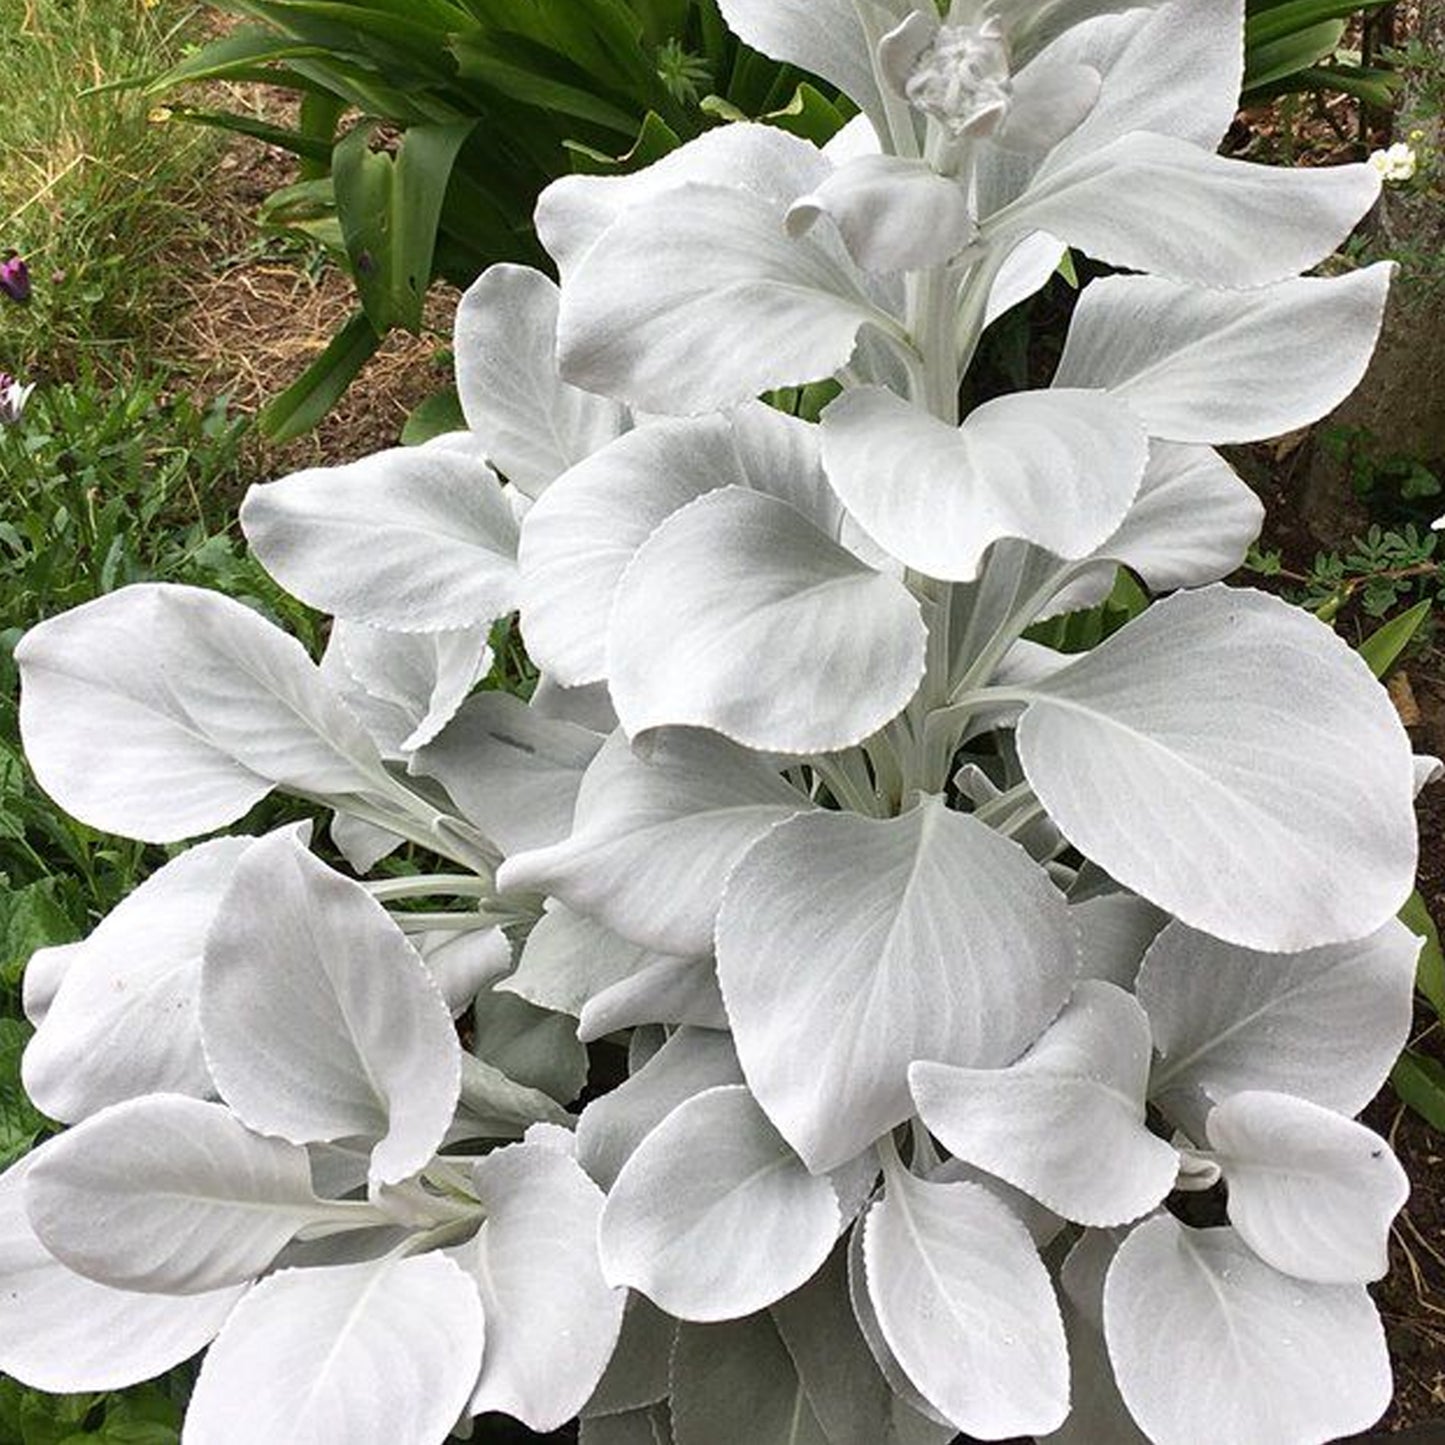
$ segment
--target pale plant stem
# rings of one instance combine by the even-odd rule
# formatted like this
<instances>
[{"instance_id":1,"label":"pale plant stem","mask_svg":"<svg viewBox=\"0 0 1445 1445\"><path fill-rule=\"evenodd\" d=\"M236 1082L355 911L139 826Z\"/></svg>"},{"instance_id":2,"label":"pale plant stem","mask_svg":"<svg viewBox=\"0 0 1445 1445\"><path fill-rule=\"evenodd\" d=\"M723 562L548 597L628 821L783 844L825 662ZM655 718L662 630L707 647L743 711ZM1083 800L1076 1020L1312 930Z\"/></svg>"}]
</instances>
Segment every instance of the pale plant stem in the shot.
<instances>
[{"instance_id":1,"label":"pale plant stem","mask_svg":"<svg viewBox=\"0 0 1445 1445\"><path fill-rule=\"evenodd\" d=\"M1026 805L1035 798L1031 787L1026 781L1007 790L997 797L979 805L972 814L978 821L997 827L996 820L1002 819L1006 821L1018 810L1020 805Z\"/></svg>"},{"instance_id":2,"label":"pale plant stem","mask_svg":"<svg viewBox=\"0 0 1445 1445\"><path fill-rule=\"evenodd\" d=\"M860 779L846 761L846 753L811 759L811 765L838 802L850 810L869 816L876 816L878 812L877 801L870 786Z\"/></svg>"},{"instance_id":3,"label":"pale plant stem","mask_svg":"<svg viewBox=\"0 0 1445 1445\"><path fill-rule=\"evenodd\" d=\"M447 932L459 933L484 930L517 921L512 913L462 912L419 912L389 913L390 918L404 933Z\"/></svg>"},{"instance_id":4,"label":"pale plant stem","mask_svg":"<svg viewBox=\"0 0 1445 1445\"><path fill-rule=\"evenodd\" d=\"M853 0L853 8L864 36L870 57L875 82L882 101L887 134L879 138L893 154L906 158L917 158L920 152L913 111L905 99L895 94L879 63L879 46L884 34L875 23L867 0Z\"/></svg>"},{"instance_id":5,"label":"pale plant stem","mask_svg":"<svg viewBox=\"0 0 1445 1445\"><path fill-rule=\"evenodd\" d=\"M1027 827L1045 816L1043 805L1035 799L996 825L994 830L1006 837L1014 838Z\"/></svg>"},{"instance_id":6,"label":"pale plant stem","mask_svg":"<svg viewBox=\"0 0 1445 1445\"><path fill-rule=\"evenodd\" d=\"M437 895L483 899L493 897L493 890L487 880L471 875L443 874L428 874L372 881L364 884L374 898L381 903Z\"/></svg>"}]
</instances>

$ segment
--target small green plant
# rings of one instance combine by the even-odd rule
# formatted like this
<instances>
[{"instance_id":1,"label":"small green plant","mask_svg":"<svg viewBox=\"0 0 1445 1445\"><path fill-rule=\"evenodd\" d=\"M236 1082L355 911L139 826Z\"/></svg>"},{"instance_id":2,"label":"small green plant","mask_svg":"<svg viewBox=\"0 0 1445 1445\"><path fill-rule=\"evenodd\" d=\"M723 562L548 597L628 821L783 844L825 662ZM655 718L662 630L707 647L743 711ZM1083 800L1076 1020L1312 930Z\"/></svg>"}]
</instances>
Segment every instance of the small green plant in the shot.
<instances>
[{"instance_id":1,"label":"small green plant","mask_svg":"<svg viewBox=\"0 0 1445 1445\"><path fill-rule=\"evenodd\" d=\"M1251 548L1244 567L1262 577L1277 578L1292 585L1286 595L1326 621L1333 621L1347 604L1355 601L1366 616L1379 619L1412 602L1426 602L1445 597L1445 567L1438 555L1439 535L1408 523L1401 531L1387 531L1372 525L1363 537L1355 537L1344 551L1319 552L1307 572L1285 567L1280 551Z\"/></svg>"}]
</instances>

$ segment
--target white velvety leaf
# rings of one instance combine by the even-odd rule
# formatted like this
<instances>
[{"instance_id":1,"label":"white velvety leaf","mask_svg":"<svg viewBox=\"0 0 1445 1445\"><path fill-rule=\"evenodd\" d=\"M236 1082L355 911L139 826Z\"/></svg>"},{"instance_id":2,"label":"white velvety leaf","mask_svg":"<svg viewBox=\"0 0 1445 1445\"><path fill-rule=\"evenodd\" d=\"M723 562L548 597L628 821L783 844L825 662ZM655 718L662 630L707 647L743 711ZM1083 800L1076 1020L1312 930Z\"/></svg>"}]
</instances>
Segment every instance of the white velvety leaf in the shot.
<instances>
[{"instance_id":1,"label":"white velvety leaf","mask_svg":"<svg viewBox=\"0 0 1445 1445\"><path fill-rule=\"evenodd\" d=\"M671 1410L676 1445L738 1445L740 1425L745 1418L749 1445L830 1445L816 1417L792 1361L770 1317L765 1313L742 1319L710 1324L683 1324L673 1356Z\"/></svg>"},{"instance_id":2,"label":"white velvety leaf","mask_svg":"<svg viewBox=\"0 0 1445 1445\"><path fill-rule=\"evenodd\" d=\"M1065 559L1087 556L1120 525L1135 496L1147 461L1147 439L1130 409L1103 393L1059 390L1023 393L991 400L973 411L960 428L952 427L880 388L849 390L826 410L822 425L824 461L835 490L869 535L908 566L945 580L973 581L987 548L1002 537L1024 538Z\"/></svg>"},{"instance_id":3,"label":"white velvety leaf","mask_svg":"<svg viewBox=\"0 0 1445 1445\"><path fill-rule=\"evenodd\" d=\"M1433 756L1417 754L1414 759L1415 777L1415 796L1418 798L1423 789L1445 778L1445 763ZM27 1015L29 1015L29 1003L27 1002ZM34 962L32 955L32 967Z\"/></svg>"},{"instance_id":4,"label":"white velvety leaf","mask_svg":"<svg viewBox=\"0 0 1445 1445\"><path fill-rule=\"evenodd\" d=\"M1129 403L1152 435L1173 441L1217 444L1255 440L1285 434L1326 414L1354 389L1364 374L1378 334L1393 267L1382 262L1336 279L1301 278L1249 292L1201 289L1154 277L1109 277L1088 285L1075 311L1054 384L1063 387L1103 387Z\"/></svg>"},{"instance_id":5,"label":"white velvety leaf","mask_svg":"<svg viewBox=\"0 0 1445 1445\"><path fill-rule=\"evenodd\" d=\"M669 1422L670 1418L666 1404L662 1403L652 1407L587 1418L580 1420L578 1438L581 1445L674 1445Z\"/></svg>"},{"instance_id":6,"label":"white velvety leaf","mask_svg":"<svg viewBox=\"0 0 1445 1445\"><path fill-rule=\"evenodd\" d=\"M854 1313L850 1299L846 1247L839 1246L808 1283L770 1308L771 1317L797 1370L808 1403L831 1445L946 1445L953 1435L951 1427L941 1426L916 1413L894 1393L874 1361Z\"/></svg>"},{"instance_id":7,"label":"white velvety leaf","mask_svg":"<svg viewBox=\"0 0 1445 1445\"><path fill-rule=\"evenodd\" d=\"M437 1445L461 1416L483 1355L483 1316L475 1288L458 1265L437 1252L330 1268L285 1270L261 1282L242 1300L205 1358L188 1410L185 1428L188 1445L253 1445L263 1439L300 1445Z\"/></svg>"},{"instance_id":8,"label":"white velvety leaf","mask_svg":"<svg viewBox=\"0 0 1445 1445\"><path fill-rule=\"evenodd\" d=\"M1016 738L1024 772L1048 814L1075 846L1127 887L1194 927L1245 946L1283 952L1362 936L1392 917L1410 894L1416 863L1410 743L1390 701L1358 656L1335 633L1305 612L1260 592L1213 586L1163 599L1080 660L1024 692L1035 699L1020 720Z\"/></svg>"},{"instance_id":9,"label":"white velvety leaf","mask_svg":"<svg viewBox=\"0 0 1445 1445\"><path fill-rule=\"evenodd\" d=\"M827 378L847 363L860 327L870 322L896 333L899 325L876 306L840 245L823 235L789 238L779 204L754 192L725 186L690 183L634 206L618 218L585 254L563 287L558 336L562 373L569 381L647 410L672 414L695 414L742 402L767 389Z\"/></svg>"},{"instance_id":10,"label":"white velvety leaf","mask_svg":"<svg viewBox=\"0 0 1445 1445\"><path fill-rule=\"evenodd\" d=\"M757 403L748 403L728 415L658 421L627 435L567 473L526 516L520 547L523 628L531 655L560 681L571 684L595 683L606 674L606 621L617 585L636 551L669 516L702 495L726 486L750 487L789 501L834 536L842 513L821 469L817 429Z\"/></svg>"},{"instance_id":11,"label":"white velvety leaf","mask_svg":"<svg viewBox=\"0 0 1445 1445\"><path fill-rule=\"evenodd\" d=\"M1379 196L1380 176L1370 165L1285 169L1226 159L1187 141L1136 131L1063 167L1053 167L1018 201L991 216L983 228L984 238L1023 236L1041 229L1109 264L1203 285L1239 287L1261 286L1295 276L1332 252Z\"/></svg>"},{"instance_id":12,"label":"white velvety leaf","mask_svg":"<svg viewBox=\"0 0 1445 1445\"><path fill-rule=\"evenodd\" d=\"M44 1144L0 1175L0 1319L0 1371L32 1388L57 1393L119 1389L159 1375L193 1356L217 1333L245 1286L181 1297L118 1291L77 1275L58 1262L37 1239L27 1217L23 1195L30 1171L45 1158L51 1145Z\"/></svg>"},{"instance_id":13,"label":"white velvety leaf","mask_svg":"<svg viewBox=\"0 0 1445 1445\"><path fill-rule=\"evenodd\" d=\"M527 496L536 498L557 476L622 433L629 421L625 407L563 383L556 369L556 327L559 296L557 286L540 271L504 263L490 267L464 294L457 308L454 345L458 396L469 427L478 436L489 462Z\"/></svg>"},{"instance_id":14,"label":"white velvety leaf","mask_svg":"<svg viewBox=\"0 0 1445 1445\"><path fill-rule=\"evenodd\" d=\"M1034 295L1045 286L1057 270L1066 252L1063 242L1045 232L1036 232L1025 236L1013 246L999 270L990 290L985 320L988 325L1016 305Z\"/></svg>"},{"instance_id":15,"label":"white velvety leaf","mask_svg":"<svg viewBox=\"0 0 1445 1445\"><path fill-rule=\"evenodd\" d=\"M1023 1058L1003 1070L960 1069L921 1061L908 1070L911 1088L922 1119L950 1153L984 1169L1029 1194L1064 1218L1102 1228L1138 1218L1159 1204L1172 1188L1179 1168L1176 1150L1145 1127L1145 1094L1151 1062L1148 1017L1132 996L1108 982L1081 980L1063 1013Z\"/></svg>"},{"instance_id":16,"label":"white velvety leaf","mask_svg":"<svg viewBox=\"0 0 1445 1445\"><path fill-rule=\"evenodd\" d=\"M398 1183L429 1163L446 1133L457 1097L460 1053L446 1000L412 947L367 890L330 869L284 836L255 844L242 859L208 938L202 971L201 1024L207 1057L221 1096L250 1128L300 1143L362 1135L376 1141L370 1170L375 1184Z\"/></svg>"},{"instance_id":17,"label":"white velvety leaf","mask_svg":"<svg viewBox=\"0 0 1445 1445\"><path fill-rule=\"evenodd\" d=\"M660 1310L641 1294L629 1291L617 1344L601 1380L581 1412L584 1417L632 1412L665 1400L669 1390L670 1361L679 1323Z\"/></svg>"},{"instance_id":18,"label":"white velvety leaf","mask_svg":"<svg viewBox=\"0 0 1445 1445\"><path fill-rule=\"evenodd\" d=\"M953 178L942 176L923 160L880 154L860 157L840 166L815 190L794 201L785 219L790 236L804 235L825 216L836 225L852 258L867 270L883 272L912 270L944 264L971 242L976 227L964 188Z\"/></svg>"},{"instance_id":19,"label":"white velvety leaf","mask_svg":"<svg viewBox=\"0 0 1445 1445\"><path fill-rule=\"evenodd\" d=\"M781 824L748 851L729 879L717 925L719 978L745 1076L761 1107L813 1170L827 1170L846 1162L914 1111L907 1087L907 1066L917 1059L984 1068L1007 1064L1035 1039L1068 998L1077 966L1076 940L1062 896L1019 847L969 816L947 810L941 798L931 798L900 818L879 821L845 813L817 812Z\"/></svg>"},{"instance_id":20,"label":"white velvety leaf","mask_svg":"<svg viewBox=\"0 0 1445 1445\"><path fill-rule=\"evenodd\" d=\"M194 847L161 868L121 902L71 954L66 972L22 1060L22 1080L32 1101L51 1118L72 1124L108 1105L151 1092L183 1093L203 1099L214 1090L202 1050L197 1008L201 956L205 938L238 861L254 840L224 837Z\"/></svg>"},{"instance_id":21,"label":"white velvety leaf","mask_svg":"<svg viewBox=\"0 0 1445 1445\"><path fill-rule=\"evenodd\" d=\"M826 1259L839 1232L838 1200L827 1178L810 1174L741 1085L709 1089L680 1104L639 1144L608 1191L599 1238L602 1269L610 1281L636 1288L676 1318L706 1322L737 1318L766 1307L805 1283Z\"/></svg>"},{"instance_id":22,"label":"white velvety leaf","mask_svg":"<svg viewBox=\"0 0 1445 1445\"><path fill-rule=\"evenodd\" d=\"M577 265L606 230L627 211L690 183L739 187L769 199L777 207L779 218L793 200L822 182L833 166L815 146L776 127L763 124L737 123L715 127L636 172L598 176L575 174L561 177L546 188L539 197L534 217L539 239L557 262L564 290Z\"/></svg>"},{"instance_id":23,"label":"white velvety leaf","mask_svg":"<svg viewBox=\"0 0 1445 1445\"><path fill-rule=\"evenodd\" d=\"M1244 0L1152 0L1144 6L1127 8L1127 13L1102 16L1065 31L1041 52L1038 63L1088 65L1103 77L1099 97L1082 124L1047 157L1046 169L1060 168L1081 156L1095 153L1123 134L1141 131L1183 139L1212 152L1217 149L1235 114L1242 81L1243 55L1240 39L1244 16ZM1109 5L1108 10L1126 10L1125 6Z\"/></svg>"},{"instance_id":24,"label":"white velvety leaf","mask_svg":"<svg viewBox=\"0 0 1445 1445\"><path fill-rule=\"evenodd\" d=\"M564 686L553 676L544 672L539 678L530 701L532 708L540 715L550 719L573 724L606 736L617 727L617 719L604 681L582 686Z\"/></svg>"},{"instance_id":25,"label":"white velvety leaf","mask_svg":"<svg viewBox=\"0 0 1445 1445\"><path fill-rule=\"evenodd\" d=\"M1152 945L1139 974L1137 996L1149 1015L1158 1060L1151 1081L1151 1094L1170 1114L1195 1089L1218 1098L1246 1090L1265 1090L1294 1095L1349 1116L1361 1111L1382 1085L1408 1036L1419 938L1393 919L1375 934L1355 942L1287 955L1253 953L1172 923Z\"/></svg>"},{"instance_id":26,"label":"white velvety leaf","mask_svg":"<svg viewBox=\"0 0 1445 1445\"><path fill-rule=\"evenodd\" d=\"M1222 1169L1228 1189L1228 1217L1243 1240L1266 1262L1293 1277L1327 1283L1361 1283L1382 1278L1388 1270L1388 1236L1391 1223L1409 1195L1409 1181L1386 1141L1366 1127L1309 1101L1275 1093L1247 1091L1229 1096L1207 1118L1208 1141Z\"/></svg>"},{"instance_id":27,"label":"white velvety leaf","mask_svg":"<svg viewBox=\"0 0 1445 1445\"><path fill-rule=\"evenodd\" d=\"M1103 1333L1103 1291L1107 1272L1117 1248L1119 1231L1090 1231L1084 1233L1067 1255L1059 1275L1061 1305L1069 1349L1071 1398L1070 1416L1059 1430L1041 1439L1040 1445L1150 1445L1127 1410L1115 1382Z\"/></svg>"},{"instance_id":28,"label":"white velvety leaf","mask_svg":"<svg viewBox=\"0 0 1445 1445\"><path fill-rule=\"evenodd\" d=\"M990 1439L1047 1432L1059 1426L1068 1410L1068 1362L1062 1320L1048 1275L1023 1224L989 1192L968 1183L934 1184L914 1178L899 1168L889 1172L884 1201L870 1209L863 1227L868 1292L885 1339L904 1370L932 1405L961 1430Z\"/></svg>"},{"instance_id":29,"label":"white velvety leaf","mask_svg":"<svg viewBox=\"0 0 1445 1445\"><path fill-rule=\"evenodd\" d=\"M679 728L653 738L645 756L635 755L621 731L608 740L586 772L578 797L572 835L558 844L509 857L497 874L503 890L550 894L630 940L679 957L696 957L711 952L714 921L728 871L746 849L776 822L812 806L761 758L714 734Z\"/></svg>"},{"instance_id":30,"label":"white velvety leaf","mask_svg":"<svg viewBox=\"0 0 1445 1445\"><path fill-rule=\"evenodd\" d=\"M866 0L861 7L852 0L721 0L720 7L730 29L756 50L826 79L854 100L876 123L883 118L884 108L873 66L872 45L917 7L907 0Z\"/></svg>"},{"instance_id":31,"label":"white velvety leaf","mask_svg":"<svg viewBox=\"0 0 1445 1445\"><path fill-rule=\"evenodd\" d=\"M1165 914L1144 900L1127 893L1113 893L1086 900L1070 906L1070 914L1079 932L1081 960L1080 978L1100 979L1132 991L1142 961L1149 947L1169 920Z\"/></svg>"},{"instance_id":32,"label":"white velvety leaf","mask_svg":"<svg viewBox=\"0 0 1445 1445\"><path fill-rule=\"evenodd\" d=\"M440 781L459 811L506 855L554 843L568 834L582 775L603 741L599 736L577 726L541 716L515 696L493 690L469 699L440 735L414 757L409 770Z\"/></svg>"},{"instance_id":33,"label":"white velvety leaf","mask_svg":"<svg viewBox=\"0 0 1445 1445\"><path fill-rule=\"evenodd\" d=\"M573 1160L540 1145L523 1144L493 1152L474 1166L473 1186L488 1216L475 1239L455 1253L474 1280L487 1321L486 1347L469 1412L503 1411L541 1433L556 1429L577 1414L597 1386L619 1336L626 1292L608 1287L599 1268L596 1240L604 1196Z\"/></svg>"},{"instance_id":34,"label":"white velvety leaf","mask_svg":"<svg viewBox=\"0 0 1445 1445\"><path fill-rule=\"evenodd\" d=\"M436 631L486 625L516 608L516 519L495 475L483 462L455 450L392 448L344 465L311 469L250 489L240 515L249 544L265 568L290 592L312 606L339 617L397 631Z\"/></svg>"},{"instance_id":35,"label":"white velvety leaf","mask_svg":"<svg viewBox=\"0 0 1445 1445\"><path fill-rule=\"evenodd\" d=\"M564 1128L571 1124L571 1116L549 1095L514 1080L494 1066L470 1054L461 1055L461 1097L456 1122L445 1137L448 1143L521 1138L536 1124L544 1123Z\"/></svg>"},{"instance_id":36,"label":"white velvety leaf","mask_svg":"<svg viewBox=\"0 0 1445 1445\"><path fill-rule=\"evenodd\" d=\"M37 1030L41 1027L71 966L79 960L84 946L84 940L71 943L47 946L35 950L26 962L22 981L22 1006L26 1020ZM61 1118L51 1110L51 1118Z\"/></svg>"},{"instance_id":37,"label":"white velvety leaf","mask_svg":"<svg viewBox=\"0 0 1445 1445\"><path fill-rule=\"evenodd\" d=\"M49 620L28 632L14 651L22 681L20 723L27 759L45 790L67 811L94 827L151 842L171 842L219 828L238 819L276 786L328 796L377 788L383 769L373 744L321 676L298 642L244 606L215 592L166 584L140 584L118 590Z\"/></svg>"},{"instance_id":38,"label":"white velvety leaf","mask_svg":"<svg viewBox=\"0 0 1445 1445\"><path fill-rule=\"evenodd\" d=\"M1232 1228L1192 1230L1165 1213L1139 1226L1122 1244L1109 1271L1104 1292L1104 1326L1115 1374L1127 1407L1154 1445L1195 1445L1204 1420L1211 1438L1237 1445L1306 1445L1355 1433L1374 1422L1390 1402L1391 1378L1384 1333L1364 1286L1313 1284L1284 1276L1255 1257Z\"/></svg>"},{"instance_id":39,"label":"white velvety leaf","mask_svg":"<svg viewBox=\"0 0 1445 1445\"><path fill-rule=\"evenodd\" d=\"M923 676L926 630L916 601L900 581L865 565L783 501L731 486L702 497L669 518L638 550L617 588L609 627L608 670L614 706L629 735L664 726L701 726L756 750L803 754L842 750L873 734L907 705ZM840 674L851 680L846 692L836 686Z\"/></svg>"},{"instance_id":40,"label":"white velvety leaf","mask_svg":"<svg viewBox=\"0 0 1445 1445\"><path fill-rule=\"evenodd\" d=\"M439 930L412 936L410 940L442 993L454 1019L470 1007L482 989L510 972L512 961L512 946L501 927L460 932Z\"/></svg>"},{"instance_id":41,"label":"white velvety leaf","mask_svg":"<svg viewBox=\"0 0 1445 1445\"><path fill-rule=\"evenodd\" d=\"M430 742L451 720L475 684L490 672L493 662L486 626L453 631L417 633L391 632L338 618L332 625L326 659L337 656L351 685L342 689L344 697L369 730L386 757L403 758ZM331 676L336 677L336 663L332 663Z\"/></svg>"},{"instance_id":42,"label":"white velvety leaf","mask_svg":"<svg viewBox=\"0 0 1445 1445\"><path fill-rule=\"evenodd\" d=\"M339 811L333 813L327 828L331 842L355 873L362 875L369 873L381 860L396 851L406 840L399 835L366 820Z\"/></svg>"},{"instance_id":43,"label":"white velvety leaf","mask_svg":"<svg viewBox=\"0 0 1445 1445\"><path fill-rule=\"evenodd\" d=\"M925 1176L934 1183L970 1183L983 1188L997 1198L1025 1225L1039 1250L1043 1252L1067 1227L1067 1222L1031 1197L998 1177L961 1159L949 1158Z\"/></svg>"},{"instance_id":44,"label":"white velvety leaf","mask_svg":"<svg viewBox=\"0 0 1445 1445\"><path fill-rule=\"evenodd\" d=\"M719 1032L684 1027L676 1031L651 1059L622 1084L588 1104L577 1124L577 1159L602 1188L610 1189L627 1160L643 1140L682 1103L703 1091L743 1082L731 1039Z\"/></svg>"},{"instance_id":45,"label":"white velvety leaf","mask_svg":"<svg viewBox=\"0 0 1445 1445\"><path fill-rule=\"evenodd\" d=\"M191 1295L242 1283L261 1275L284 1245L306 1225L344 1219L351 1208L322 1202L314 1195L307 1152L298 1146L251 1133L223 1106L172 1094L156 1093L109 1107L57 1138L28 1174L25 1203L36 1235L57 1258L79 1273L116 1288Z\"/></svg>"},{"instance_id":46,"label":"white velvety leaf","mask_svg":"<svg viewBox=\"0 0 1445 1445\"><path fill-rule=\"evenodd\" d=\"M1095 553L1127 564L1156 594L1224 579L1238 568L1261 529L1265 511L1259 497L1212 448L1153 441L1140 491L1119 529Z\"/></svg>"},{"instance_id":47,"label":"white velvety leaf","mask_svg":"<svg viewBox=\"0 0 1445 1445\"><path fill-rule=\"evenodd\" d=\"M621 938L601 925L553 900L549 900L546 909L527 937L516 971L497 985L499 991L513 993L537 1006L579 1017L589 1000L614 985L659 963L677 961Z\"/></svg>"},{"instance_id":48,"label":"white velvety leaf","mask_svg":"<svg viewBox=\"0 0 1445 1445\"><path fill-rule=\"evenodd\" d=\"M595 994L583 1007L576 1034L585 1043L642 1023L683 1024L715 1029L727 1029L728 1021L711 959L677 959L664 956L643 969Z\"/></svg>"},{"instance_id":49,"label":"white velvety leaf","mask_svg":"<svg viewBox=\"0 0 1445 1445\"><path fill-rule=\"evenodd\" d=\"M574 1021L566 1015L541 1009L514 995L485 989L475 997L472 1020L472 1050L476 1055L521 1084L538 1090L565 1104L580 1095L587 1076L587 1053L578 1038Z\"/></svg>"},{"instance_id":50,"label":"white velvety leaf","mask_svg":"<svg viewBox=\"0 0 1445 1445\"><path fill-rule=\"evenodd\" d=\"M954 1427L922 1394L900 1365L885 1337L869 1292L865 1259L865 1216L851 1228L847 1245L848 1284L850 1303L860 1331L877 1366L900 1401L924 1421L946 1429L950 1441L956 1432Z\"/></svg>"}]
</instances>

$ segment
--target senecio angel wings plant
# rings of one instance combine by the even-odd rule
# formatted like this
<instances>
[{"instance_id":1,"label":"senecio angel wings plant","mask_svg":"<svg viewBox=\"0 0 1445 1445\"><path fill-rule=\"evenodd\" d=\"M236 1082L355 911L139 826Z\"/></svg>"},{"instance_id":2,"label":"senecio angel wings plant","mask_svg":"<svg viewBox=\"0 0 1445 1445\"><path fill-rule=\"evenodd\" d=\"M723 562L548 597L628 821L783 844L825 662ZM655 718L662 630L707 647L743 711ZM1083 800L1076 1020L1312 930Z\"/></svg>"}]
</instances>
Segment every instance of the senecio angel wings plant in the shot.
<instances>
[{"instance_id":1,"label":"senecio angel wings plant","mask_svg":"<svg viewBox=\"0 0 1445 1445\"><path fill-rule=\"evenodd\" d=\"M468 431L254 488L242 512L251 546L285 588L336 618L322 663L241 604L187 587L132 586L37 626L19 646L25 745L44 786L92 826L163 844L214 833L276 788L335 811L330 836L360 877L407 840L447 870L358 881L318 859L302 826L182 850L80 943L39 952L26 974L28 1091L66 1130L0 1180L0 1368L42 1389L94 1389L146 1378L207 1347L184 1428L187 1445L431 1445L497 1411L545 1432L580 1414L583 1445L912 1445L1027 1435L1067 1445L1303 1445L1366 1427L1391 1394L1383 1332L1368 1293L1407 1184L1386 1143L1356 1121L1407 1034L1416 940L1396 919L1416 866L1412 794L1429 773L1364 665L1319 621L1264 594L1221 586L1259 527L1260 507L1213 447L1281 434L1327 412L1361 376L1385 303L1387 268L1308 280L1378 193L1370 166L1281 172L1215 156L1240 83L1242 0L954 0L722 0L742 38L845 89L862 116L825 151L769 127L727 124L630 177L562 179L542 197L536 223L562 278L498 266L462 302L455 350ZM1052 385L959 410L960 386L987 323L1043 285L1069 246L1117 270L1083 289ZM1122 565L1159 600L1091 652L1065 657L1024 636L1035 623L1105 597ZM515 613L542 678L529 702L486 688L491 627ZM813 425L755 400L770 389L836 378L842 390Z\"/></svg>"}]
</instances>

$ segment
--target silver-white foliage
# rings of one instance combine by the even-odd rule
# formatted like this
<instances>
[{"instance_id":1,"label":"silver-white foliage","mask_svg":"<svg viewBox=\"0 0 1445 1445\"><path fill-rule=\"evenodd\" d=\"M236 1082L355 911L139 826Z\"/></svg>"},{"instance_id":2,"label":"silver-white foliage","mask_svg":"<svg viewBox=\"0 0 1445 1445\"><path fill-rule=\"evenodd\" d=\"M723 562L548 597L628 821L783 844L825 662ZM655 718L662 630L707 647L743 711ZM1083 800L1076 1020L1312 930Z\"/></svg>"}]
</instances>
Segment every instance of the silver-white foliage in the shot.
<instances>
[{"instance_id":1,"label":"silver-white foliage","mask_svg":"<svg viewBox=\"0 0 1445 1445\"><path fill-rule=\"evenodd\" d=\"M979 1438L1303 1445L1365 1426L1389 1395L1382 1332L1367 1294L1406 1185L1386 1143L1354 1121L1405 1042L1418 941L1394 920L1416 863L1411 801L1430 776L1368 671L1324 625L1265 596L1221 587L1259 530L1261 507L1213 447L1307 425L1350 391L1376 340L1390 268L1300 279L1370 205L1379 183L1363 166L1283 174L1215 156L1241 84L1242 0L903 0L721 0L741 39L849 91L864 113L824 150L771 125L724 124L637 172L558 180L535 217L562 280L498 266L466 294L456 322L463 432L255 488L243 516L261 562L334 622L322 665L251 610L194 588L133 586L36 627L19 645L22 732L40 783L89 825L168 843L228 826L276 787L333 810L332 839L359 873L407 843L445 860L435 875L414 851L368 885L325 867L296 836L213 840L178 856L80 943L38 953L25 983L34 1100L73 1128L0 1180L0 1369L43 1389L108 1389L167 1369L216 1337L189 1410L187 1445L266 1440L436 1445L469 1414L502 1410L545 1432L581 1413L583 1445L736 1445L742 1399L750 1445L939 1445L960 1428ZM1136 273L1085 285L1052 387L958 411L983 326L1045 285L1068 245ZM1105 599L1121 563L1163 600L1083 657L1026 638L1031 624ZM542 675L529 702L483 690L492 624L513 615ZM759 391L833 377L843 388L816 425L757 401ZM1184 1227L1172 1194L1218 1187L1220 1229Z\"/></svg>"}]
</instances>

